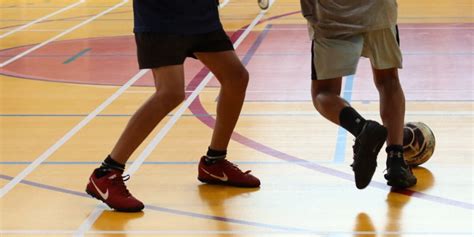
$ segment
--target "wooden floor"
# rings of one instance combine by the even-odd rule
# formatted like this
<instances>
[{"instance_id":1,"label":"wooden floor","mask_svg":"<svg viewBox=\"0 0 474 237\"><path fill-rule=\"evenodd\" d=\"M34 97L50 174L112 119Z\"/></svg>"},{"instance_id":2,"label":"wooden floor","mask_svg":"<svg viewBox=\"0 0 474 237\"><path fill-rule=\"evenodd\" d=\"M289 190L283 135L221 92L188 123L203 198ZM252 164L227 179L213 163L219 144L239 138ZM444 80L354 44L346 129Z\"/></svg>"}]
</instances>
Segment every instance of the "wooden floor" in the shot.
<instances>
[{"instance_id":1,"label":"wooden floor","mask_svg":"<svg viewBox=\"0 0 474 237\"><path fill-rule=\"evenodd\" d=\"M203 185L197 181L197 161L208 145L214 121L218 85L214 79L207 81L208 70L192 58L186 61L186 89L190 99L166 118L133 156L128 165L132 178L126 183L133 194L145 202L146 208L141 214L115 213L84 193L88 177L109 152L131 115L153 90L150 72L138 70L132 31L133 23L132 0L1 0L0 8L0 236L234 236L259 237L274 236L473 236L474 85L473 66L474 3L470 0L399 0L399 17L404 66L400 73L407 100L407 121L424 121L436 134L437 150L429 162L414 170L419 183L410 190L391 191L383 178L385 158L381 152L378 169L370 186L364 190L356 190L350 165L352 158L352 137L320 116L313 108L310 99L310 42L307 36L305 21L299 12L299 2L294 0L277 0L267 12L261 12L254 0L224 0L220 11L222 22L235 44L237 52L252 75L244 108L229 149L229 158L245 170L249 169L263 181L260 189L244 189ZM345 78L343 95L367 118L378 120L378 95L373 85L367 60L362 60L355 76Z\"/></svg>"}]
</instances>

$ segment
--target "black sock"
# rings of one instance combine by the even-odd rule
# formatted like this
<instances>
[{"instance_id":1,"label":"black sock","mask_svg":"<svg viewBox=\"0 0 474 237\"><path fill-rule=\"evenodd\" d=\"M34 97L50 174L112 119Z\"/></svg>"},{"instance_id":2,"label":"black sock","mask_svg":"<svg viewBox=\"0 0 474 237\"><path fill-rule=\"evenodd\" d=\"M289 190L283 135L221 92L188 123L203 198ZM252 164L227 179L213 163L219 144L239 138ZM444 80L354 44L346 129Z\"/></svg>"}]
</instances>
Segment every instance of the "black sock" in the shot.
<instances>
[{"instance_id":1,"label":"black sock","mask_svg":"<svg viewBox=\"0 0 474 237\"><path fill-rule=\"evenodd\" d=\"M346 107L341 110L339 117L340 125L356 137L358 136L362 129L366 121L358 112L351 107Z\"/></svg>"},{"instance_id":2,"label":"black sock","mask_svg":"<svg viewBox=\"0 0 474 237\"><path fill-rule=\"evenodd\" d=\"M403 146L401 145L390 145L386 147L387 157L387 165L389 162L391 163L395 162L400 163L403 165L405 165L403 154Z\"/></svg>"},{"instance_id":3,"label":"black sock","mask_svg":"<svg viewBox=\"0 0 474 237\"><path fill-rule=\"evenodd\" d=\"M120 171L124 171L125 167L125 165L123 164L121 164L114 160L112 158L109 154L106 159L102 162L102 164L100 168L109 169L115 169Z\"/></svg>"},{"instance_id":4,"label":"black sock","mask_svg":"<svg viewBox=\"0 0 474 237\"><path fill-rule=\"evenodd\" d=\"M227 154L227 150L219 151L221 150L215 150L209 147L207 153L205 157L205 160L207 164L215 163L218 160L225 159Z\"/></svg>"}]
</instances>

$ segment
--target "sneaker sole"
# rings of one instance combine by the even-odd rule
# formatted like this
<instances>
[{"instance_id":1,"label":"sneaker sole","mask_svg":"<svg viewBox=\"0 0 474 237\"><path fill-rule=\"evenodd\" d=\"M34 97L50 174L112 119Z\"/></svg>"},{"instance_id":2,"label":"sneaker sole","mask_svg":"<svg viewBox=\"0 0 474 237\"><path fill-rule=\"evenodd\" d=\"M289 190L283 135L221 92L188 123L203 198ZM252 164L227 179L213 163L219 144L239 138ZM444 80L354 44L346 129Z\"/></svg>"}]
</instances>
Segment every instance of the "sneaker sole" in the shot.
<instances>
[{"instance_id":1,"label":"sneaker sole","mask_svg":"<svg viewBox=\"0 0 474 237\"><path fill-rule=\"evenodd\" d=\"M407 179L396 177L385 177L387 180L387 185L391 186L395 188L408 188L413 186L416 185L417 181L417 179L416 178L412 179Z\"/></svg>"},{"instance_id":2,"label":"sneaker sole","mask_svg":"<svg viewBox=\"0 0 474 237\"><path fill-rule=\"evenodd\" d=\"M355 177L356 187L359 189L363 189L369 185L374 174L376 169L376 162L378 154L384 143L387 137L387 130L383 126L379 126L374 129L365 135L369 137L376 138L364 144L361 144L361 147L368 147L368 148L360 150L357 155L361 160L357 162L357 167L352 167L355 173Z\"/></svg>"},{"instance_id":3,"label":"sneaker sole","mask_svg":"<svg viewBox=\"0 0 474 237\"><path fill-rule=\"evenodd\" d=\"M139 212L143 210L144 206L143 207L135 208L116 208L111 206L107 203L99 196L94 193L89 191L87 189L85 190L87 194L96 199L101 201L108 206L113 209L120 212Z\"/></svg>"},{"instance_id":4,"label":"sneaker sole","mask_svg":"<svg viewBox=\"0 0 474 237\"><path fill-rule=\"evenodd\" d=\"M245 184L237 183L225 182L218 180L209 180L197 177L200 182L212 185L220 185L236 187L247 188L257 188L261 185L259 185L258 186Z\"/></svg>"}]
</instances>

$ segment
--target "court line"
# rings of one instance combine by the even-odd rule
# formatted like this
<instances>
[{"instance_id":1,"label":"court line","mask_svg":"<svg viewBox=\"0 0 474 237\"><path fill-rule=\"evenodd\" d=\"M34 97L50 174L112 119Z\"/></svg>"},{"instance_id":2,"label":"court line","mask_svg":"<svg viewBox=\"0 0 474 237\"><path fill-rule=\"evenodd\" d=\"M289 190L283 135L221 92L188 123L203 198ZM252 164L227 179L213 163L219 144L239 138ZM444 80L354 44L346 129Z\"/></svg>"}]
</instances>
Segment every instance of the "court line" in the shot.
<instances>
[{"instance_id":1,"label":"court line","mask_svg":"<svg viewBox=\"0 0 474 237\"><path fill-rule=\"evenodd\" d=\"M85 54L86 53L91 50L91 48L87 48L83 50L82 50L78 53L69 58L65 61L64 60L63 64L68 64L74 61L78 58Z\"/></svg>"},{"instance_id":2,"label":"court line","mask_svg":"<svg viewBox=\"0 0 474 237\"><path fill-rule=\"evenodd\" d=\"M5 66L15 61L36 50L46 45L55 40L60 38L81 27L110 12L120 7L128 2L130 0L121 0L123 1L111 7L106 10L101 12L86 20L76 25L57 35L31 48L4 62L0 64L0 68Z\"/></svg>"},{"instance_id":3,"label":"court line","mask_svg":"<svg viewBox=\"0 0 474 237\"><path fill-rule=\"evenodd\" d=\"M219 4L219 9L221 9L225 7L230 1L231 0L223 0L225 1Z\"/></svg>"},{"instance_id":4,"label":"court line","mask_svg":"<svg viewBox=\"0 0 474 237\"><path fill-rule=\"evenodd\" d=\"M265 39L272 27L272 24L267 24L259 35L254 42L242 59L242 64L246 66L247 66L250 61L254 56L256 54L257 50L262 43L264 39ZM245 92L248 93L248 91Z\"/></svg>"},{"instance_id":5,"label":"court line","mask_svg":"<svg viewBox=\"0 0 474 237\"><path fill-rule=\"evenodd\" d=\"M3 187L0 190L0 198L1 198L17 185L23 179L28 175L35 169L44 161L64 144L81 129L85 126L102 111L116 99L128 88L139 79L146 74L147 70L141 70L133 77L113 94L101 104L86 117L75 126L54 144L50 147L23 170L13 179Z\"/></svg>"},{"instance_id":6,"label":"court line","mask_svg":"<svg viewBox=\"0 0 474 237\"><path fill-rule=\"evenodd\" d=\"M85 0L79 0L79 1L73 4L67 6L47 15L30 22L30 23L23 25L12 30L1 35L0 34L0 39L26 28L44 20L48 18L63 12L68 10L76 6L85 2Z\"/></svg>"},{"instance_id":7,"label":"court line","mask_svg":"<svg viewBox=\"0 0 474 237\"><path fill-rule=\"evenodd\" d=\"M145 160L152 152L161 141L167 134L182 115L208 83L213 77L213 73L209 72L187 99L183 103L172 117L168 120L164 126L153 138L145 148L139 155L135 161L131 164L125 172L125 174L131 176L139 169L141 165ZM233 45L236 50L243 41L250 33L253 29L261 20L268 10L260 12L254 19L251 23L245 30L236 40ZM92 215L88 216L84 222L80 226L74 236L83 236L89 229L88 223L94 223L97 219L100 214L104 209L99 208L101 207L96 207L92 213L95 214L97 209L98 215ZM269 9L272 6L275 1L271 1Z\"/></svg>"}]
</instances>

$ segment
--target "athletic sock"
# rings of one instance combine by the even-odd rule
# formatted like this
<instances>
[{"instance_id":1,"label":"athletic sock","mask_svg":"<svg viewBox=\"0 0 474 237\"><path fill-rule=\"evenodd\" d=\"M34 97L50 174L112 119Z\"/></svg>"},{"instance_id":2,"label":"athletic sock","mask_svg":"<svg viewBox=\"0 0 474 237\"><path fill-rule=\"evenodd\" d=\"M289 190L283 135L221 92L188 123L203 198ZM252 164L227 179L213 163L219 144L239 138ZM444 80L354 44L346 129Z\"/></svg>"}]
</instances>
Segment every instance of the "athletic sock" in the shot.
<instances>
[{"instance_id":1,"label":"athletic sock","mask_svg":"<svg viewBox=\"0 0 474 237\"><path fill-rule=\"evenodd\" d=\"M346 107L341 110L339 117L340 125L356 137L359 135L366 121L356 110L351 107Z\"/></svg>"},{"instance_id":2,"label":"athletic sock","mask_svg":"<svg viewBox=\"0 0 474 237\"><path fill-rule=\"evenodd\" d=\"M125 165L118 162L112 159L112 158L109 154L104 161L102 163L100 167L100 168L105 169L113 169L121 171L124 171L125 167Z\"/></svg>"},{"instance_id":3,"label":"athletic sock","mask_svg":"<svg viewBox=\"0 0 474 237\"><path fill-rule=\"evenodd\" d=\"M387 165L390 163L399 163L403 166L405 167L406 165L404 161L403 152L403 146L401 145L390 145L386 147L387 157Z\"/></svg>"},{"instance_id":4,"label":"athletic sock","mask_svg":"<svg viewBox=\"0 0 474 237\"><path fill-rule=\"evenodd\" d=\"M225 159L227 154L227 150L215 150L209 147L207 153L205 157L205 160L206 164L212 164L219 160Z\"/></svg>"}]
</instances>

